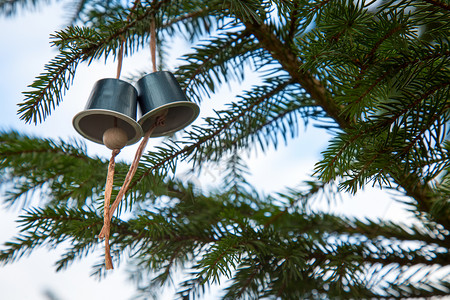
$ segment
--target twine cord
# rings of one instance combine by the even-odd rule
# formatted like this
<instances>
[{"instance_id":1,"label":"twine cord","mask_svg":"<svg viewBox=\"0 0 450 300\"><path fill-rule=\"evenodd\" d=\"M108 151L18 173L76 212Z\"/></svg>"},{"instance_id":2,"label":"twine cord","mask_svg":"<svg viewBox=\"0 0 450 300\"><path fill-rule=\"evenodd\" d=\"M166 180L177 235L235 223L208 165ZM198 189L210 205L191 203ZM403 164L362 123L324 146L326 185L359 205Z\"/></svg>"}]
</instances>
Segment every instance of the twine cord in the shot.
<instances>
[{"instance_id":1,"label":"twine cord","mask_svg":"<svg viewBox=\"0 0 450 300\"><path fill-rule=\"evenodd\" d=\"M150 46L151 58L152 62L153 72L156 72L157 70L156 59L156 30L155 17L153 14L150 24Z\"/></svg>"},{"instance_id":2,"label":"twine cord","mask_svg":"<svg viewBox=\"0 0 450 300\"><path fill-rule=\"evenodd\" d=\"M117 73L116 78L119 79L121 74L123 57L123 51L125 40L125 38L121 35L120 34L121 42L119 47L118 60ZM130 21L134 11L139 4L140 4L140 0L136 0L130 10L130 12L127 17L126 22L128 22Z\"/></svg>"},{"instance_id":3,"label":"twine cord","mask_svg":"<svg viewBox=\"0 0 450 300\"><path fill-rule=\"evenodd\" d=\"M118 59L117 72L116 78L119 79L121 74L122 67L123 55L124 39L121 35L121 43L119 47Z\"/></svg>"},{"instance_id":4,"label":"twine cord","mask_svg":"<svg viewBox=\"0 0 450 300\"><path fill-rule=\"evenodd\" d=\"M161 115L163 116L158 117L154 124L150 128L146 133L139 146L137 150L133 161L130 167L123 184L120 189L115 200L109 209L109 213L108 218L110 222L114 213L128 189L130 183L137 170L139 163L140 159L147 144L149 138L157 126L163 126L165 119L165 115ZM106 238L109 234L110 230L110 226L105 226L105 223L98 236L101 239Z\"/></svg>"},{"instance_id":5,"label":"twine cord","mask_svg":"<svg viewBox=\"0 0 450 300\"><path fill-rule=\"evenodd\" d=\"M107 179L106 182L104 200L104 227L110 229L110 220L109 216L110 200L111 196L114 177L115 163L115 157L120 153L120 149L114 149L112 152L108 167ZM108 229L105 236L105 265L107 270L113 269L112 260L110 253L110 249L109 240L110 232Z\"/></svg>"}]
</instances>

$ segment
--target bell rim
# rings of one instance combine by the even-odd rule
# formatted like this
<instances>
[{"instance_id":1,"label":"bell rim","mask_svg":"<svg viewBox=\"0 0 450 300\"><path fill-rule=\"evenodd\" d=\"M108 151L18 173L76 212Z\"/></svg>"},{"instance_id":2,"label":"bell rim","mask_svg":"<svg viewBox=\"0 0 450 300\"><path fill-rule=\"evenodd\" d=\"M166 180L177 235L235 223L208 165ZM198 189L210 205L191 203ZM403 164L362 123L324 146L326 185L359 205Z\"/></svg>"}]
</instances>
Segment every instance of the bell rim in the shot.
<instances>
[{"instance_id":1,"label":"bell rim","mask_svg":"<svg viewBox=\"0 0 450 300\"><path fill-rule=\"evenodd\" d=\"M72 122L73 126L77 132L85 138L93 142L104 145L102 140L93 138L85 134L79 127L79 122L83 117L95 114L99 114L117 117L118 118L126 122L130 125L135 129L136 134L133 138L128 141L126 145L131 145L136 143L143 137L143 132L142 128L138 122L132 118L122 113L114 111L103 109L90 109L79 112L73 118Z\"/></svg>"},{"instance_id":2,"label":"bell rim","mask_svg":"<svg viewBox=\"0 0 450 300\"><path fill-rule=\"evenodd\" d=\"M159 137L166 136L182 129L188 126L198 117L200 110L199 106L195 103L190 101L174 101L176 102L171 102L160 106L148 112L141 117L138 121L138 123L141 127L144 133L150 128L146 129L142 127L145 121L146 121L161 111L165 109L182 105L182 106L186 106L192 108L193 112L194 112L191 118L181 126L179 126L171 130L160 133L152 133L149 137Z\"/></svg>"}]
</instances>

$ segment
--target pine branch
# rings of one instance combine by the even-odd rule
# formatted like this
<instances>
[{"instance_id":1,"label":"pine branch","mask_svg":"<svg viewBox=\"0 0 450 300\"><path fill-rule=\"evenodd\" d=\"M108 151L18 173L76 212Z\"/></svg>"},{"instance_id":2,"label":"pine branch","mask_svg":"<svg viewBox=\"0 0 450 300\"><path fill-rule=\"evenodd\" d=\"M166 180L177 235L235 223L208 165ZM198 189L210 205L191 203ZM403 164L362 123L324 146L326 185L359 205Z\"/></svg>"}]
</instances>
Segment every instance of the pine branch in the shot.
<instances>
[{"instance_id":1,"label":"pine branch","mask_svg":"<svg viewBox=\"0 0 450 300\"><path fill-rule=\"evenodd\" d=\"M76 2L73 6L73 10L72 16L70 20L69 24L73 25L75 23L80 20L80 17L85 9L89 1L87 0L79 0L77 4ZM106 1L109 2L111 1Z\"/></svg>"},{"instance_id":2,"label":"pine branch","mask_svg":"<svg viewBox=\"0 0 450 300\"><path fill-rule=\"evenodd\" d=\"M327 91L320 81L313 77L308 71L304 71L301 67L302 63L297 57L296 54L291 52L288 47L281 42L272 32L269 27L263 24L252 23L247 21L243 23L249 31L256 37L263 48L270 52L275 59L282 65L283 69L287 71L294 81L300 84L306 91L327 113L331 117L343 128L347 128L350 124L348 120L343 119L341 115L340 109L330 98Z\"/></svg>"},{"instance_id":3,"label":"pine branch","mask_svg":"<svg viewBox=\"0 0 450 300\"><path fill-rule=\"evenodd\" d=\"M212 280L218 280L219 274L228 274L231 265L223 263L226 261L233 260L235 256L242 251L251 253L261 251L267 256L267 246L273 245L274 249L279 248L284 243L277 239L273 240L274 232L270 231L272 227L254 231L245 220L245 218L254 218L258 223L265 222L269 217L265 221L255 217L254 212L249 211L244 215L240 215L236 209L221 213L217 219L215 214L210 215L208 210L197 209L205 206L204 200L200 203L180 206L189 209L193 214L179 213L175 214L183 217L176 221L176 225L167 222L164 217L157 222L164 222L160 225L152 223L160 230L164 229L163 233L149 236L149 241L152 241L151 248L158 252L151 254L145 249L142 250L145 255L162 255L164 251L162 245L174 247L180 242L190 241L198 245L198 242L221 242L224 237L223 243L228 247L218 247L211 248L210 256L205 257L202 263L211 267L208 272L211 276ZM411 236L410 229L404 230L397 226L391 223L384 224L378 229L372 228L380 225L377 223L355 223L350 220L342 220L336 217L328 216L322 219L320 217L316 220L307 218L299 224L300 216L297 214L292 215L286 214L273 223L278 234L294 234L297 232L301 235L307 233L318 232L325 237L329 236L328 233L338 232L345 235L351 232L352 238L356 243L363 243L358 246L352 242L343 246L334 245L334 239L322 240L329 245L324 248L315 248L318 252L308 247L304 255L306 260L312 259L312 262L327 262L327 256L338 251L339 247L344 247L346 255L347 251L355 251L362 255L361 259L368 263L388 265L393 264L408 265L413 262L419 262L427 265L440 264L446 265L448 261L448 253L439 254L431 260L428 256L427 250L408 250L399 248L397 249L395 245L395 239L404 240L426 240L427 233L416 233ZM198 222L205 222L214 226L215 222L219 222L225 225L234 223L238 226L228 226L229 229L220 233L219 239L215 238L204 240L200 237L196 237L191 234L185 234L184 231L197 232L201 228L205 228L205 226L194 225ZM391 246L387 246L384 250L381 241L384 234L390 237L394 234L393 246L395 250L389 250ZM140 232L140 241L145 243L145 238L146 234L142 235L146 230L142 228L130 232ZM430 238L430 245L435 242L442 243L447 243L439 238L436 239ZM175 226L176 230L169 233L165 233L170 226ZM141 224L137 223L132 223L136 226L149 226L148 222ZM167 244L166 239L176 242L176 244L171 243ZM172 260L170 253L166 254L167 259ZM160 246L153 244L159 241L163 242ZM370 239L366 240L365 234L370 234ZM306 241L302 240L297 242L304 245ZM181 229L179 226L183 227L189 224L187 229ZM126 231L120 230L121 234L127 234ZM219 211L223 209L219 206L215 205ZM377 248L377 251L372 251L373 247ZM209 215L205 218L203 212ZM287 227L283 228L282 224L286 224ZM189 222L182 220L188 218ZM180 249L177 245L176 252ZM220 204L224 200L218 200ZM351 259L357 259L353 255ZM367 231L363 229L366 225ZM363 236L358 237L362 232ZM388 229L391 225L393 229ZM203 272L204 268L199 268ZM225 205L229 206L230 202ZM342 232L340 228L344 228ZM282 240L282 236L278 237ZM361 226L362 231L359 231ZM193 228L198 228L193 231ZM245 258L244 253L242 257Z\"/></svg>"},{"instance_id":4,"label":"pine branch","mask_svg":"<svg viewBox=\"0 0 450 300\"><path fill-rule=\"evenodd\" d=\"M47 72L40 75L29 87L34 90L24 93L25 97L24 101L19 104L18 114L20 114L20 119L25 121L28 123L41 123L62 100L62 88L66 89L73 82L75 70L81 59L82 51L73 53L74 52L61 51L61 53L46 65L45 68Z\"/></svg>"},{"instance_id":5,"label":"pine branch","mask_svg":"<svg viewBox=\"0 0 450 300\"><path fill-rule=\"evenodd\" d=\"M125 222L113 219L114 234L112 238L112 246L121 253L128 249L133 249L134 257L148 268L157 271L162 268L161 280L177 265L182 265L191 254L198 259L197 276L207 282L212 282L259 259L265 270L260 275L271 274L269 284L271 288L259 292L287 295L301 291L306 294L308 289L302 291L300 287L295 288L290 283L306 277L319 268L322 273L313 273L319 278L324 278L331 287L328 293L335 293L333 285L347 278L341 274L337 277L323 276L332 270L350 274L356 272L353 267L362 264L401 265L421 264L425 266L439 264L448 265L448 252L434 244L448 243L440 238L434 238L425 232L406 230L392 223L362 222L325 215L305 215L286 212L267 226L257 226L266 223L280 211L271 204L263 203L257 208L230 201L223 195L217 194L210 197L196 197L194 202L180 202L162 208L156 213L142 211L140 215ZM100 216L90 211L69 209L63 206L57 208L35 209L22 217L22 234L0 254L4 262L13 261L30 252L31 247L44 246L52 235L52 243L58 244L68 239L73 240L74 248L65 253L58 263L60 269L75 259L88 254L95 245L90 241L92 232L97 232L102 224ZM420 240L423 246L416 250L401 245L407 240ZM337 268L328 261L344 260L346 267ZM261 280L257 272L253 274L254 281L246 285L251 287ZM350 242L338 242L337 236L351 236ZM292 235L296 236L296 243L286 238ZM358 282L352 282L355 288L362 288ZM243 294L254 293L254 289L250 288ZM291 278L280 283L277 278ZM272 211L271 216L265 215L264 211ZM418 288L417 293L422 296L422 290ZM348 265L348 261L354 261L353 265ZM35 232L36 225L41 229ZM390 238L384 240L383 235Z\"/></svg>"},{"instance_id":6,"label":"pine branch","mask_svg":"<svg viewBox=\"0 0 450 300\"><path fill-rule=\"evenodd\" d=\"M233 78L244 79L248 74L242 65L249 63L265 81L205 121L203 127L193 127L182 141L165 143L143 157L123 208L132 212L127 219L113 218L112 250L117 261L131 253L136 272L144 276L138 281L146 293L168 283L173 272L185 272L186 278L178 289L180 297L196 297L203 294L205 285L230 279L225 299L262 298L351 298L355 299L416 297L449 294L450 286L446 275L436 270L449 268L449 177L448 108L448 64L447 9L439 0L386 1L376 7L345 0L300 2L247 0L243 1L165 1L142 4L132 9L116 4L105 10L107 4L87 5L79 11L79 19L90 24L89 29L73 26L54 34L53 44L60 52L26 94L29 101L23 105L22 117L35 122L43 121L58 104L71 83L78 63L116 54L118 44L125 38L125 53L131 54L147 42L149 15L156 15L161 47L168 45L163 39L180 31L191 42L198 42L177 75L192 98L213 92L220 83ZM72 245L57 262L58 271L95 249L92 232L98 232L102 222L93 208L102 194L106 165L102 159L88 157L80 145L26 137L12 132L0 134L0 174L8 188L12 185L11 203L30 196L33 191L43 190L44 208L30 209L21 218L21 232L0 251L1 263L15 261L35 248L58 245L68 240ZM306 121L331 119L340 127L317 168L325 182L310 181L307 187L266 196L258 193L247 184L245 170L237 156L238 152L258 144L263 151L283 138L285 142L297 135L299 117ZM340 191L330 180L342 178L341 188L357 189L371 181L402 187L421 225L413 226L383 221L341 217L314 210L309 204L324 195L339 197ZM199 167L206 161L221 161L226 155L233 155L227 162L229 169L222 188L206 193L182 180L166 178L175 173L178 161L187 161ZM124 178L126 166L119 163L117 182ZM431 42L419 37L424 25ZM194 41L206 36L206 42ZM99 264L97 274L103 274Z\"/></svg>"},{"instance_id":7,"label":"pine branch","mask_svg":"<svg viewBox=\"0 0 450 300\"><path fill-rule=\"evenodd\" d=\"M207 44L201 47L194 48L195 53L183 56L183 60L187 63L179 67L177 73L177 78L189 97L195 101L200 102L202 94L208 96L216 90L216 83L220 84L223 81L228 82L233 79L237 79L241 80L244 76L244 67L246 62L252 57L252 53L258 49L246 31L224 34L212 40Z\"/></svg>"},{"instance_id":8,"label":"pine branch","mask_svg":"<svg viewBox=\"0 0 450 300\"><path fill-rule=\"evenodd\" d=\"M9 263L16 261L25 255L29 255L34 250L38 247L59 245L69 239L75 244L79 242L83 243L82 251L77 251L78 254L84 254L89 252L97 241L91 233L100 230L102 224L101 217L92 211L84 210L80 208L70 210L63 206L60 207L49 207L42 209L33 209L27 210L25 215L21 216L19 221L21 224L21 233L11 242L5 243L6 249L0 251L0 261L2 264ZM59 269L67 265L68 261L75 258L69 255L64 258L60 264ZM39 227L39 231L34 229ZM86 240L91 241L86 244Z\"/></svg>"},{"instance_id":9,"label":"pine branch","mask_svg":"<svg viewBox=\"0 0 450 300\"><path fill-rule=\"evenodd\" d=\"M48 203L65 203L81 207L87 200L102 191L105 176L106 162L96 158L91 158L87 155L85 145L69 144L62 141L57 142L46 139L35 138L22 135L17 132L0 132L0 167L3 174L3 184L10 184L5 201L11 206L17 205L22 196L25 204L36 189L43 187L42 194L46 196L42 198ZM118 170L124 169L124 164L118 164Z\"/></svg>"},{"instance_id":10,"label":"pine branch","mask_svg":"<svg viewBox=\"0 0 450 300\"><path fill-rule=\"evenodd\" d=\"M384 100L385 95L380 95L384 90L382 85L393 81L384 69L396 76L391 70L400 69L406 69L412 61L411 65L420 65L420 70L414 70L415 74L421 74L422 69L427 79L418 76L414 79L423 86L424 99L420 100L415 104L410 102L412 106L416 105L421 106L421 101L432 95L433 91L432 85L439 86L443 84L442 78L446 78L444 68L438 66L444 66L448 56L444 53L448 52L446 41L439 43L437 49L441 48L445 52L439 51L433 52L431 47L427 49L423 44L415 43L414 39L407 40L403 38L404 43L410 43L413 50L409 54L405 47L399 48L393 47L382 49L381 45L392 39L395 28L396 16L391 15L394 25L390 23L383 9L388 9L389 5L385 5L377 15L383 17L383 22L375 23L370 18L367 22L368 28L375 25L374 30L383 26L383 30L372 31L377 34L367 32L368 40L360 31L348 36L353 39L349 41L347 36L341 40L337 40L332 43L326 43L319 39L326 38L317 34L310 41L309 48L318 49L329 55L323 56L324 68L329 68L321 72L325 74L329 73L333 78L342 78L342 81L334 80L335 86L337 82L345 89L334 89L340 93L334 100L347 106L339 115L359 119L361 124L370 118L379 119L373 112L379 113L380 102ZM344 131L339 137L347 136L341 140L339 146L333 143L324 155L329 158L322 161L317 167L318 172L324 172L323 164L330 164L329 173L323 173L324 178L331 179L338 175L347 175L347 170L357 170L345 186L351 186L356 182L365 183L368 178L377 178L382 181L387 179L383 173L387 170L394 177L394 181L405 189L409 195L415 198L421 208L428 212L435 199L426 183L419 184L421 180L418 174L414 174L417 169L413 169L404 161L406 165L396 164L394 168L404 168L405 174L392 169L386 163L388 156L376 154L390 151L398 154L396 147L400 142L400 135L394 134L386 127L387 143L380 148L368 147L375 139L380 137L380 131L376 131L378 136L367 139L368 131L375 129L370 126L365 129L348 124L350 126L340 126ZM379 57L376 63L368 61L372 66L358 64L358 53L363 53L367 58L376 51ZM366 84L371 82L369 78L362 76L369 67L373 67L372 72L379 77L367 89L359 89L361 81ZM396 79L401 88L405 90L405 98L412 96L403 87L405 83L411 82L411 74L408 79ZM343 66L348 67L350 62L359 68L359 76L353 73L356 68L348 68L348 74L342 74ZM378 169L364 173L360 172L359 168L369 168L369 164L376 163ZM415 108L403 106L401 109L408 117L415 113ZM402 22L409 21L407 28L412 31L411 18L404 18L400 10L397 15L402 18ZM358 82L355 90L348 88L345 82L356 80ZM411 128L422 127L422 133L430 132L425 125L411 124ZM353 96L366 100L364 104L353 101ZM415 134L418 143L426 134ZM428 56L431 64L422 61L416 57L424 58ZM417 91L422 89L414 82L410 85ZM428 178L433 178L441 168L434 168L436 173L430 174ZM445 225L449 222L446 218L442 218L438 221ZM393 111L391 101L385 106L388 110ZM435 146L428 146L426 150L421 146L421 151L428 151ZM315 61L310 59L307 65L313 65ZM357 106L366 109L366 111L356 110ZM327 49L323 50L320 46L326 44ZM437 75L430 81L430 74ZM342 9L330 7L330 11ZM402 123L405 118L401 117L398 124ZM331 159L328 154L337 155ZM333 168L339 165L339 171ZM403 57L407 57L405 61L401 62ZM342 30L342 26L334 28ZM394 137L399 139L391 142ZM432 145L436 143L434 141L428 144ZM321 56L314 56L315 60ZM442 95L437 98L446 98ZM410 147L411 152L416 150ZM379 75L382 69L383 75ZM444 73L438 75L442 70ZM405 134L404 130L399 132ZM375 156L380 158L374 160ZM405 37L410 33L406 32ZM328 26L323 28L328 30ZM429 128L431 123L427 123ZM338 161L338 157L343 158ZM384 162L384 167L380 162ZM367 53L362 52L361 48ZM414 143L409 145L418 145ZM408 180L400 178L409 178ZM360 71L364 68L364 72Z\"/></svg>"}]
</instances>

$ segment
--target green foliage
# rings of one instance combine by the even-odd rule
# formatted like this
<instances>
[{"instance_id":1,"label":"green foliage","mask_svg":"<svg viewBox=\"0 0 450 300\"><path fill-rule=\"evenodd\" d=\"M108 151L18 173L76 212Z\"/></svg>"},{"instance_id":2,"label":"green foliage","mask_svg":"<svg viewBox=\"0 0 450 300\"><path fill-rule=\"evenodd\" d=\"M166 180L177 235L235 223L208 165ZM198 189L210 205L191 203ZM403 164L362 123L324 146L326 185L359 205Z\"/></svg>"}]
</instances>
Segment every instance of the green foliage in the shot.
<instances>
[{"instance_id":1,"label":"green foliage","mask_svg":"<svg viewBox=\"0 0 450 300\"><path fill-rule=\"evenodd\" d=\"M9 206L20 205L27 207L27 203L31 201L34 192L40 192L40 204L44 205L58 203L69 203L77 207L83 207L88 199L94 200L103 190L106 178L107 162L96 157L92 158L86 154L85 145L74 142L68 143L24 136L17 132L0 132L0 160L2 184L6 187L5 203ZM118 163L116 168L123 171L126 165Z\"/></svg>"},{"instance_id":2,"label":"green foliage","mask_svg":"<svg viewBox=\"0 0 450 300\"><path fill-rule=\"evenodd\" d=\"M112 220L111 250L116 264L126 262L141 297L158 296L158 289L169 285L178 273L182 282L175 282L177 298L188 299L202 298L212 284L221 284L224 299L406 298L440 296L450 294L449 267L450 194L448 125L449 121L449 3L435 0L394 0L374 2L338 0L214 1L138 1L134 3L83 0L74 2L74 20L70 26L52 35L52 44L59 52L32 84L19 108L20 117L27 122L42 122L63 99L64 92L71 86L78 64L117 56L119 45L123 42L126 55L131 55L148 44L150 20L154 17L158 28L158 48L165 49L173 37L184 37L192 46L175 73L187 95L199 104L207 100L225 83L244 80L257 75L261 83L228 102L224 108L186 131L179 140L169 140L144 154L118 213ZM107 163L104 159L88 156L84 145L77 142L54 141L10 131L0 133L0 173L7 206L22 206L26 209L20 218L21 232L0 250L0 263L12 263L37 248L71 244L56 264L59 270L92 253L97 247L96 235L102 226L101 208ZM298 186L267 195L262 194L248 180L249 171L242 155L277 147L280 140L287 144L298 136L300 123L312 122L333 135L316 166L314 178ZM314 205L323 198L335 201L346 191L355 193L368 184L395 189L416 217L414 225L388 221L351 218L323 212ZM220 166L222 181L218 188L205 190L178 177L176 170L180 162L189 163L197 174L212 164ZM128 166L119 162L116 167L114 198L124 179ZM0 2L0 13L11 14L20 2ZM94 266L94 274L104 276L103 264ZM40 192L40 201L34 201L33 192ZM125 211L129 213L126 220L119 215Z\"/></svg>"}]
</instances>

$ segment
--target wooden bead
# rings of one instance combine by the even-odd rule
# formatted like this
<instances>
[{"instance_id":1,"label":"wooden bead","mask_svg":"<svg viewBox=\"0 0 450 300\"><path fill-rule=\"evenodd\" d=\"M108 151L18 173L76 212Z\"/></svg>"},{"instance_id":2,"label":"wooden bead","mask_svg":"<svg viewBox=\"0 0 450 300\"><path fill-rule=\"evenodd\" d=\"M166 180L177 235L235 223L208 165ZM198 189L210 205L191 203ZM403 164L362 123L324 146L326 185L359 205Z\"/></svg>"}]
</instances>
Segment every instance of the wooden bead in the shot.
<instances>
[{"instance_id":1,"label":"wooden bead","mask_svg":"<svg viewBox=\"0 0 450 300\"><path fill-rule=\"evenodd\" d=\"M113 127L106 130L103 135L103 144L107 147L112 150L117 149L121 149L126 145L128 141L128 137L126 133L123 129L117 127Z\"/></svg>"}]
</instances>

